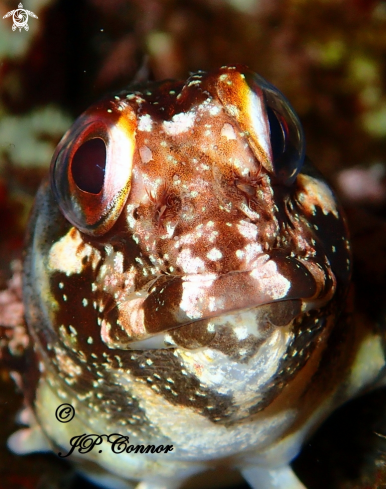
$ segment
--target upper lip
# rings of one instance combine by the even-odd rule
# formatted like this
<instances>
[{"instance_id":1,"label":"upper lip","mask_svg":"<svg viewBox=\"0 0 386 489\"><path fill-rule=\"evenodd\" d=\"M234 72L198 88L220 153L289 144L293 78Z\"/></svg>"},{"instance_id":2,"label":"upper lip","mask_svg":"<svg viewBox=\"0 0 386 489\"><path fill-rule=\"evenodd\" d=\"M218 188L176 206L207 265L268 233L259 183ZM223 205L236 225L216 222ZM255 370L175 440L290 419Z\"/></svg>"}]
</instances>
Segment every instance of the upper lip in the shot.
<instances>
[{"instance_id":1,"label":"upper lip","mask_svg":"<svg viewBox=\"0 0 386 489\"><path fill-rule=\"evenodd\" d=\"M119 301L118 307L119 325L114 326L115 322L106 317L101 321L101 334L103 341L113 347L127 347L134 342L136 344L146 339L186 325L280 301L301 301L303 305L302 310L318 309L326 304L336 291L336 280L327 262L324 267L318 262L306 261L285 255L281 252L273 253L260 256L252 263L250 269L229 272L222 274L209 273L205 274L189 274L181 276L162 276L150 285L147 293ZM124 330L126 336L121 336Z\"/></svg>"},{"instance_id":2,"label":"upper lip","mask_svg":"<svg viewBox=\"0 0 386 489\"><path fill-rule=\"evenodd\" d=\"M277 256L273 259L268 257L249 270L229 272L221 275L211 274L189 275L173 277L152 286L149 294L143 301L144 321L146 330L149 336L175 328L193 322L218 316L238 310L246 309L278 301L300 299L311 300L318 299L318 286L314 277L306 267L295 258L283 256Z\"/></svg>"}]
</instances>

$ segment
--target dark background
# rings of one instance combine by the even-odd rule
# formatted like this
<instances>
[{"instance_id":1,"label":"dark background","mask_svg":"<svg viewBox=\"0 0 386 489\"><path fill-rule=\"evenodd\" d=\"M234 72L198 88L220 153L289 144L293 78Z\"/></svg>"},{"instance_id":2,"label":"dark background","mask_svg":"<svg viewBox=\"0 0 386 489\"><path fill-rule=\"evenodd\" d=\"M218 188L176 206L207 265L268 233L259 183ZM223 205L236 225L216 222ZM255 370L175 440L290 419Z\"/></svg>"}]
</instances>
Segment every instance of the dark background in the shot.
<instances>
[{"instance_id":1,"label":"dark background","mask_svg":"<svg viewBox=\"0 0 386 489\"><path fill-rule=\"evenodd\" d=\"M190 71L206 70L226 64L244 63L276 85L292 103L304 125L309 156L335 187L347 210L353 238L355 258L355 308L361 320L382 326L385 322L386 222L386 2L371 0L66 0L25 0L24 7L40 18L29 18L29 31L12 31L12 18L2 19L3 15L17 7L18 0L0 0L0 324L5 332L20 321L20 291L17 259L21 258L24 228L37 186L47 170L54 147L73 119L105 92L126 86L138 72L155 79L186 78ZM384 460L385 441L375 433L386 433L386 392L379 391L351 403L332 418L311 441L294 465L310 489L374 488L386 487ZM4 361L0 365L0 489L41 489L65 487L71 484L68 468L53 457L38 455L20 458L12 455L5 449L5 439L16 427L13 417L21 404Z\"/></svg>"}]
</instances>

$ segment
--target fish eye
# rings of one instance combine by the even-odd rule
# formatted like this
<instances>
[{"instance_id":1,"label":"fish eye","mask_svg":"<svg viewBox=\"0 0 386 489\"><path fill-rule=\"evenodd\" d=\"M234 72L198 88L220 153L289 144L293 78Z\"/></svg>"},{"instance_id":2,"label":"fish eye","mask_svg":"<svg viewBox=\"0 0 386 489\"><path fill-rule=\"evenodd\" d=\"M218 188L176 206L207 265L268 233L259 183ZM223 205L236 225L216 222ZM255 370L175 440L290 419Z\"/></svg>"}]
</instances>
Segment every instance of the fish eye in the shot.
<instances>
[{"instance_id":1,"label":"fish eye","mask_svg":"<svg viewBox=\"0 0 386 489\"><path fill-rule=\"evenodd\" d=\"M67 220L81 231L89 235L94 236L105 234L114 224L122 211L131 187L131 177L133 157L135 142L135 117L125 117L124 122L120 123L120 119L112 121L109 114L105 115L99 110L94 111L90 109L78 119L61 140L57 148L51 163L51 184L52 190L62 212Z\"/></svg>"},{"instance_id":2,"label":"fish eye","mask_svg":"<svg viewBox=\"0 0 386 489\"><path fill-rule=\"evenodd\" d=\"M269 124L271 145L273 161L277 161L282 156L285 151L287 143L288 129L286 124L282 117L273 110L269 105L267 108L267 115Z\"/></svg>"},{"instance_id":3,"label":"fish eye","mask_svg":"<svg viewBox=\"0 0 386 489\"><path fill-rule=\"evenodd\" d=\"M288 185L292 184L303 165L305 156L305 144L303 130L300 122L296 114L288 101L280 91L259 76L255 75L263 93L265 99L267 120L269 128L272 163L275 177L281 183Z\"/></svg>"},{"instance_id":4,"label":"fish eye","mask_svg":"<svg viewBox=\"0 0 386 489\"><path fill-rule=\"evenodd\" d=\"M240 125L251 134L255 142L260 149L257 153L260 157L262 165L274 176L273 183L279 183L290 186L303 166L305 155L305 141L302 126L294 110L289 102L281 92L262 77L244 67L242 77L248 88L245 95L238 101L239 109L245 111L244 106L248 108L246 122L239 120ZM240 84L239 92L243 90L244 85Z\"/></svg>"},{"instance_id":5,"label":"fish eye","mask_svg":"<svg viewBox=\"0 0 386 489\"><path fill-rule=\"evenodd\" d=\"M72 160L71 172L75 183L81 191L87 192L93 194L99 194L103 187L105 175L106 163L106 146L103 140L99 138L93 138L82 144L76 151Z\"/></svg>"}]
</instances>

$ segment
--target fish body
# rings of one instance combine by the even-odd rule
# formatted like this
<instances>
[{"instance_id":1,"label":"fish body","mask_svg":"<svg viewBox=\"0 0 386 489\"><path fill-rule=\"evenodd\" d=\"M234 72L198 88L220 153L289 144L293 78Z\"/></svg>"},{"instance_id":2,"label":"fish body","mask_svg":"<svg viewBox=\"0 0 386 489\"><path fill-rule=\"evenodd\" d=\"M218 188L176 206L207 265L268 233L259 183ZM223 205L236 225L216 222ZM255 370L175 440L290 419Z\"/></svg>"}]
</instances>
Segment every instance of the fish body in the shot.
<instances>
[{"instance_id":1,"label":"fish body","mask_svg":"<svg viewBox=\"0 0 386 489\"><path fill-rule=\"evenodd\" d=\"M35 416L29 432L16 432L10 443L16 452L32 450L37 430L56 452L67 453L71 448L70 440L85 433L128 436L132 445L174 447L166 453L113 453L107 441L89 452L73 450L71 457L89 477L112 487L130 487L137 482L140 488L180 487L194 474L225 465L240 470L252 488L304 488L288 466L307 437L333 409L374 382L384 361L380 338L348 320L345 305L351 274L350 246L343 214L330 188L306 158L301 124L288 102L278 90L245 67L224 67L211 73L197 72L184 82L170 81L134 86L103 99L83 113L61 140L52 160L50 179L41 185L30 221L24 276L24 299L30 335L35 346L22 381L26 398ZM61 423L55 416L58 406L69 403L77 413L71 422Z\"/></svg>"}]
</instances>

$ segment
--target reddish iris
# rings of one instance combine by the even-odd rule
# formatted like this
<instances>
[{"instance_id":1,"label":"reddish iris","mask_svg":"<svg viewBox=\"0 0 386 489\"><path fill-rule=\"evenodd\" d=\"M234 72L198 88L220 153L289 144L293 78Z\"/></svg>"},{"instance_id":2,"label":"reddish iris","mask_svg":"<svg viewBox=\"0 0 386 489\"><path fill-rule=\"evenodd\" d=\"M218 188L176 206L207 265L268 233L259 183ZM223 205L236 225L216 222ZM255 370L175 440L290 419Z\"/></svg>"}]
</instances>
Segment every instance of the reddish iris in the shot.
<instances>
[{"instance_id":1,"label":"reddish iris","mask_svg":"<svg viewBox=\"0 0 386 489\"><path fill-rule=\"evenodd\" d=\"M106 147L104 141L98 137L87 141L80 146L75 153L72 160L71 170L74 181L80 190L93 194L97 194L103 189L106 163Z\"/></svg>"}]
</instances>

